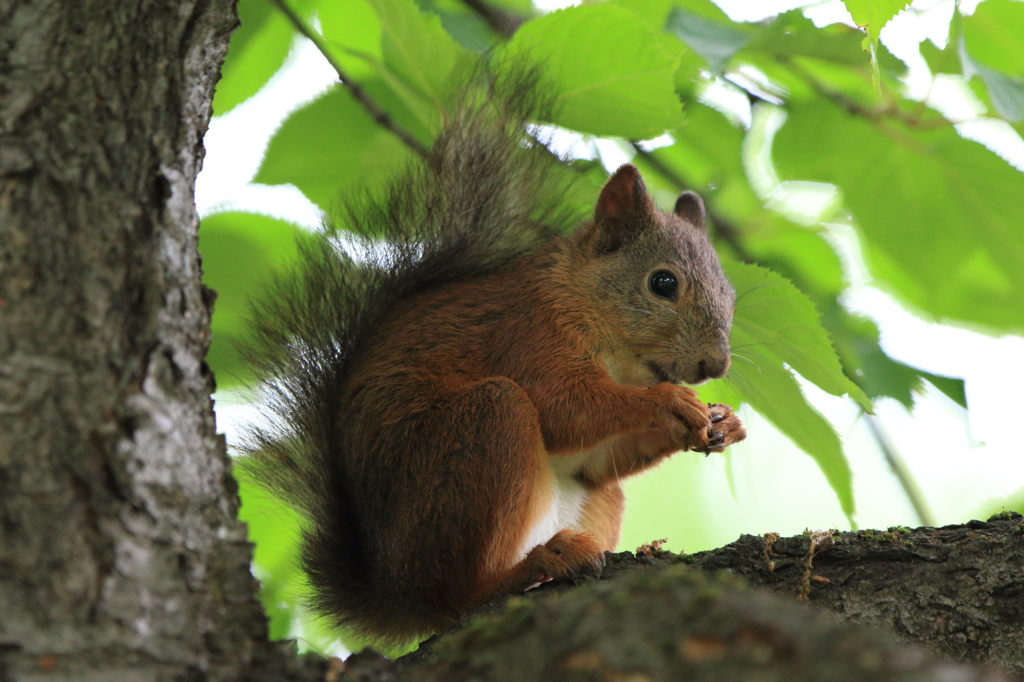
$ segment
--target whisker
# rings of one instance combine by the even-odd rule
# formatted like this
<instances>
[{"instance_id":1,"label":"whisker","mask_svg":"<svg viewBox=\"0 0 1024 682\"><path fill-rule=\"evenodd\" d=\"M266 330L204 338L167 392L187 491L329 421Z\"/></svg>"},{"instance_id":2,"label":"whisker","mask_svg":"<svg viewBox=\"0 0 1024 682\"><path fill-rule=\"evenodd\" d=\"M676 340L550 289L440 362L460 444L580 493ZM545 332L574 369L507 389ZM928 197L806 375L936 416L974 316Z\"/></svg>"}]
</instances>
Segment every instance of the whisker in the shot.
<instances>
[{"instance_id":1,"label":"whisker","mask_svg":"<svg viewBox=\"0 0 1024 682\"><path fill-rule=\"evenodd\" d=\"M755 395L763 398L764 397L762 393L754 384L751 379L739 373L734 378L736 384L741 387L742 390L751 395Z\"/></svg>"},{"instance_id":2,"label":"whisker","mask_svg":"<svg viewBox=\"0 0 1024 682\"><path fill-rule=\"evenodd\" d=\"M767 355L759 353L752 353L748 350L747 353L755 356L760 358L764 358L766 359L771 357Z\"/></svg>"},{"instance_id":3,"label":"whisker","mask_svg":"<svg viewBox=\"0 0 1024 682\"><path fill-rule=\"evenodd\" d=\"M739 392L748 394L753 392L752 388L749 384L749 381L737 375L730 374L722 379L725 383L734 387L733 389Z\"/></svg>"},{"instance_id":4,"label":"whisker","mask_svg":"<svg viewBox=\"0 0 1024 682\"><path fill-rule=\"evenodd\" d=\"M731 353L732 357L745 361L752 365L756 368L760 369L755 362L744 356L736 353Z\"/></svg>"},{"instance_id":5,"label":"whisker","mask_svg":"<svg viewBox=\"0 0 1024 682\"><path fill-rule=\"evenodd\" d=\"M766 342L758 342L756 343L743 344L738 346L734 346L731 348L745 348L755 346L772 346L784 348L788 350L797 350L792 346L787 344L783 344Z\"/></svg>"}]
</instances>

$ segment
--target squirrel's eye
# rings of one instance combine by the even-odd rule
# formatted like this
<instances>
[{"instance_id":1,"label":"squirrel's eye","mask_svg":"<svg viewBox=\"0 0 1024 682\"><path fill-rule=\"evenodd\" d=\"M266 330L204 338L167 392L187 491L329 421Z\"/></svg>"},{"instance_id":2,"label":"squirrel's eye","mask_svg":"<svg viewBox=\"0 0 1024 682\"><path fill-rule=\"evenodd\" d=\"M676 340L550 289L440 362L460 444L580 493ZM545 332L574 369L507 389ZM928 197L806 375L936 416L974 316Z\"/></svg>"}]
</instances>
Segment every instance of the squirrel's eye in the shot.
<instances>
[{"instance_id":1,"label":"squirrel's eye","mask_svg":"<svg viewBox=\"0 0 1024 682\"><path fill-rule=\"evenodd\" d=\"M670 300L675 299L678 294L679 288L679 284L676 277L673 273L666 270L658 270L651 274L649 281L650 290L657 296Z\"/></svg>"}]
</instances>

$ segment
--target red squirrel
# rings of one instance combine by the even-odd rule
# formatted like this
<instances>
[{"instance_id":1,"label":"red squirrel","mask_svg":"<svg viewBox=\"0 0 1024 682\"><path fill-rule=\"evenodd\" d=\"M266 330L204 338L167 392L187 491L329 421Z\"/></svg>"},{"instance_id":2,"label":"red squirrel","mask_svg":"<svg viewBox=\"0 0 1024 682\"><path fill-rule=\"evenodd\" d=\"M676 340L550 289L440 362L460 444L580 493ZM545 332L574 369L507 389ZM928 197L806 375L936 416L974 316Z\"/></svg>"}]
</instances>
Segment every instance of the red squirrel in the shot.
<instances>
[{"instance_id":1,"label":"red squirrel","mask_svg":"<svg viewBox=\"0 0 1024 682\"><path fill-rule=\"evenodd\" d=\"M560 169L525 125L537 113L528 83L464 97L439 134L428 160L393 181L388 191L348 210L345 231L367 237L365 252L354 258L331 228L301 244L299 263L272 285L254 312L254 337L248 353L261 380L267 424L252 428L243 467L305 516L303 559L317 610L377 641L395 642L449 628L467 611L502 594L520 592L543 581L598 573L618 540L624 501L620 482L680 450L719 451L747 435L727 405L706 405L685 385L726 375L735 296L705 231L705 208L696 193L682 192L671 213L658 211L634 165L620 167L602 188L591 220L567 234Z\"/></svg>"}]
</instances>

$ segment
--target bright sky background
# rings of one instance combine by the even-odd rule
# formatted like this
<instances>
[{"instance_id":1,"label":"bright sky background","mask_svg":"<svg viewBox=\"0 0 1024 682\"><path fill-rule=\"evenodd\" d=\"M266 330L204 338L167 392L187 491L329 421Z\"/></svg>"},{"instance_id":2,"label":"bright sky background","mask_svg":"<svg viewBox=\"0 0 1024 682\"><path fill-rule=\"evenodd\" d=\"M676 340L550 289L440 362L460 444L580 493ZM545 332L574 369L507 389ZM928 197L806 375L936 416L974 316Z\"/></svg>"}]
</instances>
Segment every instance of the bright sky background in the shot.
<instances>
[{"instance_id":1,"label":"bright sky background","mask_svg":"<svg viewBox=\"0 0 1024 682\"><path fill-rule=\"evenodd\" d=\"M935 374L965 378L970 415L939 392L929 388L910 413L892 399L877 402L879 419L917 480L939 524L966 521L993 500L1024 488L1024 446L1014 430L1024 410L1024 338L991 336L922 320L870 283L851 228L837 224L830 234L843 257L852 286L846 305L875 319L882 332L882 346L891 357ZM698 460L678 455L660 471L677 467L696 478L701 496L715 509L709 533L722 545L743 532L799 533L806 527L846 527L837 502L814 463L748 408L741 413L752 437L732 449L731 456ZM251 185L269 138L288 113L326 89L335 80L326 62L307 43L298 43L284 68L254 98L213 121L206 137L207 157L197 185L197 202L201 216L228 209L265 213L313 228L320 224L317 209L295 188ZM854 471L860 527L918 524L852 403L804 385L811 402L830 419L843 439ZM882 39L896 55L910 59L912 70L906 87L912 96L924 97L930 81L926 66L916 52L917 35L943 42L953 0L929 0L913 4L923 14L903 13L882 32ZM945 77L933 87L930 95L959 125L962 135L983 141L1018 167L1024 169L1024 142L1007 126L977 117L977 103L957 78ZM754 20L804 4L785 0L716 0L733 19ZM232 403L232 395L217 395L219 426L232 440L235 420L246 407ZM805 11L818 24L850 19L840 1L828 1ZM605 164L614 167L627 158L615 143L595 145ZM710 90L706 98L713 106L731 107L728 87ZM662 488L667 516L680 515L672 491ZM821 195L792 193L797 203L820 201ZM551 8L572 3L537 0L538 7ZM729 484L726 469L731 467L733 488ZM743 120L742 104L735 112Z\"/></svg>"}]
</instances>

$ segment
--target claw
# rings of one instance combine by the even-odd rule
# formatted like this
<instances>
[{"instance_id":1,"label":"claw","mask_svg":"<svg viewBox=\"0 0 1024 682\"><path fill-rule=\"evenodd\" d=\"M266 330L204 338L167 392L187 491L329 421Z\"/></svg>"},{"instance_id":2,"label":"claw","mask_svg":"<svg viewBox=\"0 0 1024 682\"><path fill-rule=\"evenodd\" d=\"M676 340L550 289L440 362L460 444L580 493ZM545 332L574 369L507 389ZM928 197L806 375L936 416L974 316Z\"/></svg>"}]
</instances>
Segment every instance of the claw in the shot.
<instances>
[{"instance_id":1,"label":"claw","mask_svg":"<svg viewBox=\"0 0 1024 682\"><path fill-rule=\"evenodd\" d=\"M547 582L551 581L553 579L549 576L545 575L541 576L539 580L528 586L522 591L526 592L532 590Z\"/></svg>"}]
</instances>

